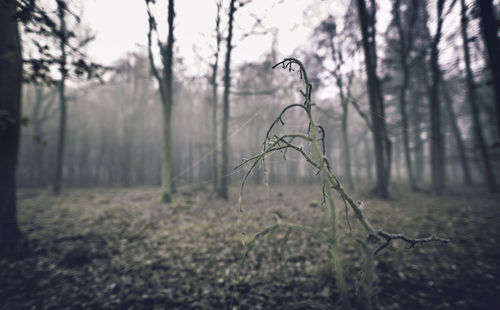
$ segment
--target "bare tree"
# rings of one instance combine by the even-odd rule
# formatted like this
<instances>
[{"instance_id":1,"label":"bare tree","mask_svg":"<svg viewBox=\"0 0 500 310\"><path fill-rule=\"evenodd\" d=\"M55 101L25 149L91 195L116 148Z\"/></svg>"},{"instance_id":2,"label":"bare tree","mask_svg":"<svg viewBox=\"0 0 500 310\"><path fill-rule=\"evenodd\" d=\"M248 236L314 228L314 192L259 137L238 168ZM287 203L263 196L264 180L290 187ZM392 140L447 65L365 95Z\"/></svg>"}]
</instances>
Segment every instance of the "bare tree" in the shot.
<instances>
[{"instance_id":1,"label":"bare tree","mask_svg":"<svg viewBox=\"0 0 500 310\"><path fill-rule=\"evenodd\" d=\"M470 54L468 46L469 41L467 31L467 8L465 4L465 0L461 0L461 30L463 45L464 57L466 73L467 89L468 99L472 114L474 132L480 151L483 165L484 165L485 176L488 187L491 192L497 192L498 188L492 168L488 151L485 140L483 135L481 123L479 117L479 111L476 100L475 85L470 63ZM500 86L500 84L496 84L496 86ZM494 58L499 56L497 54ZM488 1L479 1L484 2Z\"/></svg>"},{"instance_id":2,"label":"bare tree","mask_svg":"<svg viewBox=\"0 0 500 310\"><path fill-rule=\"evenodd\" d=\"M231 0L229 10L228 33L226 40L226 53L224 71L224 82L223 105L223 114L222 133L221 137L222 143L222 151L221 174L220 187L218 192L218 196L224 199L228 199L228 169L229 151L228 130L230 107L229 101L231 78L230 76L231 72L230 68L231 60L233 29L233 22L236 9L236 0Z\"/></svg>"},{"instance_id":3,"label":"bare tree","mask_svg":"<svg viewBox=\"0 0 500 310\"><path fill-rule=\"evenodd\" d=\"M173 59L174 31L174 0L169 0L168 5L168 32L167 41L165 45L158 39L157 43L160 50L163 66L162 75L155 65L152 48L152 36L156 29L156 21L151 12L149 5L154 0L146 0L147 10L149 19L148 46L149 58L152 72L158 82L162 101L163 119L162 179L162 191L160 200L165 203L171 202L174 189L172 177L172 136L171 119L173 100L173 91L172 84L173 80L172 69Z\"/></svg>"},{"instance_id":4,"label":"bare tree","mask_svg":"<svg viewBox=\"0 0 500 310\"><path fill-rule=\"evenodd\" d=\"M0 113L0 230L0 249L4 249L7 244L16 240L19 234L16 213L16 180L15 178L19 145L21 105L22 62L21 55L21 46L16 16L16 1L12 0L4 0L0 2L0 58L2 65L0 72Z\"/></svg>"},{"instance_id":5,"label":"bare tree","mask_svg":"<svg viewBox=\"0 0 500 310\"><path fill-rule=\"evenodd\" d=\"M389 194L388 189L391 161L391 143L388 137L387 132L385 118L385 110L380 82L376 72L377 62L375 39L375 21L376 5L374 0L370 0L370 10L368 11L366 5L365 0L357 0L358 13L360 24L367 76L367 87L369 91L369 100L370 104L372 125L371 126L373 136L376 162L377 185L376 190L377 194L382 198L388 198Z\"/></svg>"},{"instance_id":6,"label":"bare tree","mask_svg":"<svg viewBox=\"0 0 500 310\"><path fill-rule=\"evenodd\" d=\"M218 0L216 4L217 8L215 33L216 37L216 43L214 55L214 61L211 65L212 73L210 77L210 83L212 87L212 110L211 125L212 129L211 136L211 142L213 150L211 154L212 176L214 180L214 188L217 192L218 188L218 171L217 148L217 116L218 94L218 86L217 77L219 61L220 49L222 40L222 36L220 27L221 17L221 12L222 2Z\"/></svg>"},{"instance_id":7,"label":"bare tree","mask_svg":"<svg viewBox=\"0 0 500 310\"><path fill-rule=\"evenodd\" d=\"M455 111L454 111L452 99L449 92L449 88L444 81L442 81L444 88L443 86L442 92L447 111L448 111L449 119L452 132L455 137L456 144L458 149L458 153L463 173L464 181L464 185L472 185L472 179L468 162L466 156L466 152L465 148L464 143L460 129L457 123L457 119Z\"/></svg>"},{"instance_id":8,"label":"bare tree","mask_svg":"<svg viewBox=\"0 0 500 310\"><path fill-rule=\"evenodd\" d=\"M431 73L431 83L429 91L430 114L431 124L431 165L432 185L435 192L441 192L445 187L444 142L441 125L441 112L439 96L440 75L439 56L439 50L438 46L442 36L443 12L444 5L446 0L437 0L437 27L431 43L430 65Z\"/></svg>"},{"instance_id":9,"label":"bare tree","mask_svg":"<svg viewBox=\"0 0 500 310\"><path fill-rule=\"evenodd\" d=\"M419 1L417 0L412 0L407 6L405 16L409 15L408 24L404 25L401 19L401 0L395 0L393 10L394 20L399 38L399 49L400 63L403 74L403 79L401 84L399 97L400 99L400 105L402 126L403 146L407 172L411 189L416 190L417 189L415 177L414 177L408 132L409 132L409 125L407 113L407 101L406 97L410 79L409 56L413 48L413 36L414 26L417 18Z\"/></svg>"},{"instance_id":10,"label":"bare tree","mask_svg":"<svg viewBox=\"0 0 500 310\"><path fill-rule=\"evenodd\" d=\"M353 77L353 71L345 73L344 51L342 50L346 48L346 37L341 37L343 32L337 31L337 24L334 19L334 17L330 15L314 30L318 33L326 37L318 42L319 47L326 45L329 50L329 52L331 59L334 63L334 69L329 72L335 80L335 81L339 94L340 103L342 108L341 123L342 138L343 144L343 152L342 157L344 168L344 172L347 186L352 190L354 187L354 183L352 178L351 151L348 136L349 96L346 97L346 92L349 93Z\"/></svg>"},{"instance_id":11,"label":"bare tree","mask_svg":"<svg viewBox=\"0 0 500 310\"><path fill-rule=\"evenodd\" d=\"M500 41L498 37L498 26L499 24L495 16L495 11L492 0L477 0L476 4L479 8L479 12L481 23L481 30L482 34L488 54L489 65L493 79L493 82L496 101L496 115L497 135L500 139L500 59L498 55L500 55Z\"/></svg>"},{"instance_id":12,"label":"bare tree","mask_svg":"<svg viewBox=\"0 0 500 310\"><path fill-rule=\"evenodd\" d=\"M67 111L65 93L65 84L68 72L66 67L67 59L67 54L66 50L68 35L66 28L65 16L67 8L67 4L63 1L57 0L57 15L59 19L59 46L61 55L59 61L60 67L59 69L61 76L58 87L59 113L59 124L57 148L56 156L57 156L54 176L53 191L55 195L59 195L61 190L61 185L63 170L64 153L66 130Z\"/></svg>"},{"instance_id":13,"label":"bare tree","mask_svg":"<svg viewBox=\"0 0 500 310\"><path fill-rule=\"evenodd\" d=\"M100 74L105 67L88 61L86 56L81 50L96 37L90 34L79 35L75 32L76 26L80 23L80 19L75 13L71 11L66 0L56 0L56 19L52 18L52 14L37 1L22 0L17 2L20 20L26 24L26 36L33 46L37 48L37 58L23 59L23 63L26 67L25 74L25 80L37 83L56 83L58 90L59 112L59 122L56 157L54 168L53 191L56 196L60 193L63 179L63 172L65 149L67 110L65 88L66 79L71 76L78 78L84 76L89 79L96 78L101 79ZM67 27L66 20L68 14L76 21L75 28ZM52 73L56 68L60 74L60 78L55 79Z\"/></svg>"}]
</instances>

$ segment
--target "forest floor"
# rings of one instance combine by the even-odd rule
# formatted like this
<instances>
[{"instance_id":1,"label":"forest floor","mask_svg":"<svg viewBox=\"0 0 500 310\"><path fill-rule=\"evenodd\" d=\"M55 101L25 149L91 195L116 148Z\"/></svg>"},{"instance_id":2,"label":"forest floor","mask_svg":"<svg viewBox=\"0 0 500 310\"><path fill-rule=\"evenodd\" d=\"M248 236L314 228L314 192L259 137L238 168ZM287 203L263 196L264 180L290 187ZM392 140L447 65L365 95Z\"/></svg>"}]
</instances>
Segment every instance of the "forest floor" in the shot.
<instances>
[{"instance_id":1,"label":"forest floor","mask_svg":"<svg viewBox=\"0 0 500 310\"><path fill-rule=\"evenodd\" d=\"M179 190L172 205L163 205L158 202L158 190L150 188L114 189L68 189L57 199L47 192L28 190L19 191L19 222L24 235L18 247L0 260L0 309L229 309L284 309L335 309L338 295L329 260L328 246L312 236L297 232L291 233L283 254L281 240L286 232L280 231L260 240L251 252L237 280L235 274L245 249L242 240L279 220L309 226L322 231L328 231L328 216L326 208L320 207L321 187L309 185L292 185L267 187L248 186L243 201L244 211L238 225L238 187L231 188L229 201L218 200L207 188ZM376 199L363 192L356 192L355 197L366 202L366 213L376 227L413 236L437 235L452 239L450 244L428 244L409 249L402 242L394 242L376 256L377 279L374 299L375 309L500 309L500 196L488 194L482 189L457 188L440 196L429 194L392 190L392 198L387 201ZM338 201L342 255L354 305L362 260L356 237L360 227L349 212L352 235L349 230L342 203Z\"/></svg>"}]
</instances>

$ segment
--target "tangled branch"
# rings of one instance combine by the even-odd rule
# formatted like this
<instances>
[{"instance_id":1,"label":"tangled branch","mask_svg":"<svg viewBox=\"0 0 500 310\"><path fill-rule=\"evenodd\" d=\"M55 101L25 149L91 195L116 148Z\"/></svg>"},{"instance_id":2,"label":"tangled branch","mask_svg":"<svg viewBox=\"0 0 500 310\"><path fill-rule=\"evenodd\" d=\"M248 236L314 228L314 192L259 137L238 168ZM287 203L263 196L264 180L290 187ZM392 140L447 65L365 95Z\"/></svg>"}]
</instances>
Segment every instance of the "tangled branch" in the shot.
<instances>
[{"instance_id":1,"label":"tangled branch","mask_svg":"<svg viewBox=\"0 0 500 310\"><path fill-rule=\"evenodd\" d=\"M240 198L240 212L242 212L242 198L246 181L251 172L257 167L259 163L264 162L266 156L278 151L283 152L285 159L287 150L297 151L311 166L318 170L318 174L322 173L324 178L322 194L322 205L326 204L329 189L335 190L343 201L345 207L347 219L347 212L349 208L354 212L356 218L361 224L368 236L367 239L371 244L382 244L378 246L374 253L376 254L388 246L392 240L401 240L407 243L410 249L418 244L433 242L448 243L449 239L433 236L422 238L414 238L408 237L402 234L395 234L375 229L364 213L364 203L355 200L347 193L339 180L332 171L326 153L325 139L326 133L324 127L315 123L312 116L312 110L311 95L312 87L308 80L306 72L302 63L298 60L294 58L287 58L272 67L274 68L280 67L291 72L299 71L300 77L304 82L305 91L300 91L304 99L304 104L293 104L286 106L272 123L267 132L260 153L242 161L235 169L238 169L247 164L251 163L250 167L245 174L241 185ZM304 111L307 117L309 124L307 133L303 133L271 134L274 128L279 124L286 126L283 117L286 112L294 109L298 109ZM304 151L302 146L293 142L297 140L304 141L313 145L314 153ZM269 229L276 229L280 227L273 226L262 231L267 234ZM257 234L254 239L258 238L261 235ZM317 145L319 141L322 149ZM351 228L350 223L348 222L350 230Z\"/></svg>"}]
</instances>

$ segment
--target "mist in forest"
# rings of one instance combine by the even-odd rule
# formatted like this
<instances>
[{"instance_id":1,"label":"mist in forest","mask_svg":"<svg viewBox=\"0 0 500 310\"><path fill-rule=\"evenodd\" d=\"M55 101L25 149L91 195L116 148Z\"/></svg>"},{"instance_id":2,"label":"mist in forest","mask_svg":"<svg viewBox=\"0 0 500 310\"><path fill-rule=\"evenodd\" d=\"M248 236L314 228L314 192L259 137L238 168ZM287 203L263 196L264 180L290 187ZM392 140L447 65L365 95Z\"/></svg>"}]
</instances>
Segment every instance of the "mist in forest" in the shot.
<instances>
[{"instance_id":1,"label":"mist in forest","mask_svg":"<svg viewBox=\"0 0 500 310\"><path fill-rule=\"evenodd\" d=\"M256 27L264 34L246 34L262 37L262 42L269 43L267 37L274 38L259 59L253 62L233 63L230 94L228 175L222 176L214 174L213 157L221 157L222 97L223 64L225 49L224 37L220 43L216 116L215 144L212 136L214 100L210 69L214 55L198 60L199 68L187 68L182 54L176 54L174 60L172 115L172 177L176 186L211 183L222 177L238 182L241 178L241 171L231 171L241 160L258 152L269 123L287 103L300 102L297 79L271 68L284 57L293 56L302 60L312 76L317 119L327 130L328 157L343 183L375 182L375 164L372 134L366 119L374 112L370 107L363 58L355 6L351 4L335 16L330 14L316 24L303 19L302 24L310 24L312 29L306 44L297 47L293 55L282 55L278 49L276 30L265 28L266 19L256 19ZM106 65L111 67L101 81L71 80L66 89L68 111L62 182L64 187L158 185L161 181L163 128L159 87L152 74L146 46L115 56L120 59ZM436 14L433 4L419 4L418 13L411 12L410 4L403 2L399 10L402 34L394 17L384 11L386 29L377 29L377 75L383 94L387 135L392 143L391 174L392 184L405 187L409 179L406 155L411 159L412 183L427 189L431 182L431 146L433 141L430 122L431 78L430 57ZM445 179L451 187L469 181L478 184L486 183L480 144L474 131L473 114L469 101L464 56L461 52L460 9L458 3L450 8L448 3L443 21L442 39L438 43L440 78L439 82L440 124ZM58 121L57 85L28 84L23 87L23 115L30 123L22 129L17 181L20 187L48 188L53 181L56 162ZM498 172L497 114L486 48L481 38L479 17L474 17L467 28L471 43L469 49L479 123L494 173ZM283 183L309 182L314 178L304 162L292 155L285 161L276 156L271 159L267 168L269 181ZM335 4L308 5L310 11L321 11L323 16ZM286 127L301 130L299 120L292 115ZM405 121L401 115L401 87L405 87ZM265 182L263 174L252 178L255 183ZM470 166L467 178L464 174L464 165ZM205 40L216 41L215 28L211 37ZM405 56L406 68L402 68L402 52ZM401 35L405 41L413 41L402 47ZM242 7L240 15L247 14ZM196 72L204 67L206 72ZM304 19L311 17L304 13Z\"/></svg>"}]
</instances>

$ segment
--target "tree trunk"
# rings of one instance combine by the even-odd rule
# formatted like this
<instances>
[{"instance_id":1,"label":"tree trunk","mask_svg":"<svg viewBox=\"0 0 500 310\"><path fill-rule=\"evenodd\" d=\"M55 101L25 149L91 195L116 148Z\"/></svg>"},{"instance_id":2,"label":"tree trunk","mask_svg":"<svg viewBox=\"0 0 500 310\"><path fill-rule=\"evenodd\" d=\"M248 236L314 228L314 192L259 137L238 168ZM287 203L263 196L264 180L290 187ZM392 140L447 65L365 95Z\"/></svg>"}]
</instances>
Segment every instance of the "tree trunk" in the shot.
<instances>
[{"instance_id":1,"label":"tree trunk","mask_svg":"<svg viewBox=\"0 0 500 310\"><path fill-rule=\"evenodd\" d=\"M20 129L21 103L22 64L21 51L21 46L17 22L14 16L16 12L16 1L12 0L9 0L0 2L0 58L2 65L0 72L0 189L0 249L5 249L5 246L15 242L19 234L16 213L16 182L15 178L19 145Z\"/></svg>"},{"instance_id":2,"label":"tree trunk","mask_svg":"<svg viewBox=\"0 0 500 310\"><path fill-rule=\"evenodd\" d=\"M468 186L472 184L472 180L469 165L466 157L466 153L465 148L460 129L457 123L456 116L452 104L452 100L450 96L449 92L447 88L443 87L443 91L442 91L446 106L450 120L450 124L456 143L458 150L461 165L464 179L464 185ZM444 80L443 85L444 87Z\"/></svg>"},{"instance_id":3,"label":"tree trunk","mask_svg":"<svg viewBox=\"0 0 500 310\"><path fill-rule=\"evenodd\" d=\"M161 190L162 192L160 198L161 202L168 203L172 201L173 186L172 181L172 171L171 163L172 159L171 148L172 141L171 128L171 107L167 102L163 102L162 105L163 127L163 136L162 159L162 169L161 180L162 186Z\"/></svg>"},{"instance_id":4,"label":"tree trunk","mask_svg":"<svg viewBox=\"0 0 500 310\"><path fill-rule=\"evenodd\" d=\"M65 140L67 115L65 93L65 82L67 74L66 65L66 43L67 39L66 36L65 13L65 9L64 5L58 2L58 15L60 23L59 35L61 55L60 62L60 67L61 79L58 86L58 92L60 109L59 114L59 127L57 145L55 170L53 188L53 192L56 196L60 194L63 174Z\"/></svg>"},{"instance_id":5,"label":"tree trunk","mask_svg":"<svg viewBox=\"0 0 500 310\"><path fill-rule=\"evenodd\" d=\"M163 66L163 75L162 77L155 66L152 48L152 34L156 27L156 22L152 14L148 5L148 1L146 1L149 20L148 45L148 53L151 70L158 82L162 101L163 129L162 164L160 201L164 203L172 202L172 194L175 188L172 178L172 160L171 147L172 141L171 118L171 114L173 102L173 76L172 72L173 58L174 32L174 0L168 0L168 34L166 46L163 46L159 40L158 43L160 49Z\"/></svg>"},{"instance_id":6,"label":"tree trunk","mask_svg":"<svg viewBox=\"0 0 500 310\"><path fill-rule=\"evenodd\" d=\"M461 12L461 28L463 43L464 57L466 68L466 75L468 94L468 99L472 112L474 133L477 140L485 170L485 176L490 192L497 192L498 188L491 164L487 148L483 134L479 117L479 111L476 100L476 96L474 88L474 82L472 72L470 66L470 56L468 46L467 21L465 1L461 0L462 9ZM483 4L489 1L478 1ZM494 58L498 58L500 54L496 54ZM481 5L481 12L484 9ZM500 83L495 85L500 87ZM500 91L497 88L496 91ZM492 15L493 11L491 11ZM500 52L500 50L496 51ZM495 35L496 37L496 30ZM498 44L498 37L497 42Z\"/></svg>"},{"instance_id":7,"label":"tree trunk","mask_svg":"<svg viewBox=\"0 0 500 310\"><path fill-rule=\"evenodd\" d=\"M385 126L384 109L380 87L376 72L376 54L374 37L375 28L373 14L369 18L366 9L366 4L364 0L357 0L357 4L361 30L367 76L367 87L369 91L369 98L372 121L372 130L376 161L377 186L376 190L379 197L385 199L389 197L388 188L388 184L390 169L390 165L389 161L390 155L390 147ZM370 9L375 11L375 8Z\"/></svg>"},{"instance_id":8,"label":"tree trunk","mask_svg":"<svg viewBox=\"0 0 500 310\"><path fill-rule=\"evenodd\" d=\"M344 167L344 174L348 188L352 190L354 189L354 185L352 177L351 160L351 155L348 137L348 101L344 94L344 88L341 69L344 64L340 42L336 47L334 43L334 38L336 34L334 30L327 30L330 37L329 43L331 52L332 60L336 65L336 69L332 73L335 78L340 97L340 101L342 108L342 112L341 125L343 146L342 159ZM349 95L352 79L350 77L349 79L347 87Z\"/></svg>"},{"instance_id":9,"label":"tree trunk","mask_svg":"<svg viewBox=\"0 0 500 310\"><path fill-rule=\"evenodd\" d=\"M433 39L431 50L431 57L430 62L432 79L432 83L430 91L430 108L431 130L431 165L432 185L435 192L440 193L445 187L444 142L441 125L441 110L439 98L440 71L439 62L439 52L438 45L440 41L442 33L441 31L443 20L442 14L445 0L438 0L437 7L437 16L438 20L436 33Z\"/></svg>"},{"instance_id":10,"label":"tree trunk","mask_svg":"<svg viewBox=\"0 0 500 310\"><path fill-rule=\"evenodd\" d=\"M341 99L343 112L342 117L342 121L341 125L342 129L343 151L343 156L345 176L347 181L348 188L352 190L354 189L354 184L352 176L351 166L351 155L349 142L348 137L348 103L344 96L342 92Z\"/></svg>"},{"instance_id":11,"label":"tree trunk","mask_svg":"<svg viewBox=\"0 0 500 310\"><path fill-rule=\"evenodd\" d=\"M372 154L370 153L369 142L367 137L365 136L363 139L364 143L364 147L366 158L366 174L369 182L373 180L372 169Z\"/></svg>"},{"instance_id":12,"label":"tree trunk","mask_svg":"<svg viewBox=\"0 0 500 310\"><path fill-rule=\"evenodd\" d=\"M409 130L408 119L406 111L406 91L408 84L408 68L405 69L402 88L401 86L400 96L402 127L403 144L406 167L407 172L411 190L415 191L417 188L415 178L413 172L413 166L411 156L410 145L408 133Z\"/></svg>"},{"instance_id":13,"label":"tree trunk","mask_svg":"<svg viewBox=\"0 0 500 310\"><path fill-rule=\"evenodd\" d=\"M224 76L223 110L223 118L221 142L222 146L221 179L218 194L219 198L228 199L228 190L229 176L227 176L228 172L229 148L228 134L229 116L229 110L230 106L229 102L230 86L230 66L232 46L233 22L235 10L235 0L231 0L230 4L228 28L228 34L226 44L227 48L225 61Z\"/></svg>"},{"instance_id":14,"label":"tree trunk","mask_svg":"<svg viewBox=\"0 0 500 310\"><path fill-rule=\"evenodd\" d=\"M396 173L395 172L396 178L399 182L402 179L401 174L400 164L401 158L401 142L399 137L396 137L395 144L395 155L394 162Z\"/></svg>"},{"instance_id":15,"label":"tree trunk","mask_svg":"<svg viewBox=\"0 0 500 310\"><path fill-rule=\"evenodd\" d=\"M129 187L131 184L130 176L131 176L130 170L131 164L132 149L131 144L133 140L132 135L134 131L131 127L133 125L132 116L127 114L125 111L125 115L122 121L123 121L122 134L123 132L123 143L122 148L123 152L120 157L121 165L120 172L121 170L121 184L125 187Z\"/></svg>"},{"instance_id":16,"label":"tree trunk","mask_svg":"<svg viewBox=\"0 0 500 310\"><path fill-rule=\"evenodd\" d=\"M171 118L171 114L173 102L173 74L172 76L173 58L174 32L174 18L175 14L174 9L174 0L169 0L168 5L168 34L166 47L162 56L164 65L163 67L165 82L165 99L163 103L164 136L164 140L162 162L162 190L161 201L167 203L172 201L172 194L174 191L174 186L172 178L172 171L171 167L172 163L172 141Z\"/></svg>"},{"instance_id":17,"label":"tree trunk","mask_svg":"<svg viewBox=\"0 0 500 310\"><path fill-rule=\"evenodd\" d=\"M221 43L220 24L220 13L222 4L219 0L217 3L216 27L215 31L216 35L216 50L214 55L215 59L212 68L212 74L210 82L212 86L212 96L213 100L212 107L212 130L211 137L212 151L211 155L212 175L213 180L214 191L217 191L219 187L218 172L218 163L217 156L218 158L217 137L217 123L218 89L217 77L219 60L220 48Z\"/></svg>"},{"instance_id":18,"label":"tree trunk","mask_svg":"<svg viewBox=\"0 0 500 310\"><path fill-rule=\"evenodd\" d=\"M406 95L409 84L410 74L408 62L408 57L411 51L413 44L413 29L416 20L418 7L418 1L413 1L412 14L407 29L407 33L404 31L400 15L400 0L395 1L395 12L394 16L399 35L400 49L400 62L403 73L403 80L400 89L400 107L402 126L402 131L404 154L406 164L406 168L411 190L415 191L417 188L413 171L413 167L410 149L410 145L408 133L409 131L409 127L407 113L407 106Z\"/></svg>"},{"instance_id":19,"label":"tree trunk","mask_svg":"<svg viewBox=\"0 0 500 310\"><path fill-rule=\"evenodd\" d=\"M42 128L41 111L40 111L44 101L43 96L43 89L39 86L35 86L35 108L34 106L31 122L33 126L33 130L35 141L35 155L36 185L42 187L46 185L45 183L44 150L45 137Z\"/></svg>"},{"instance_id":20,"label":"tree trunk","mask_svg":"<svg viewBox=\"0 0 500 310\"><path fill-rule=\"evenodd\" d=\"M337 86L339 90L342 109L342 115L341 124L343 147L343 154L342 154L344 166L344 171L347 183L348 188L352 190L354 189L354 185L352 176L351 161L351 155L349 142L348 137L348 107L349 107L347 98L345 98L342 79L339 71L335 76L336 78ZM341 55L339 50L339 61L343 61ZM333 50L333 43L332 45L332 52ZM350 85L347 86L350 87Z\"/></svg>"},{"instance_id":21,"label":"tree trunk","mask_svg":"<svg viewBox=\"0 0 500 310\"><path fill-rule=\"evenodd\" d=\"M500 138L500 56L500 41L498 37L498 22L495 16L495 9L491 0L477 0L476 3L479 8L481 29L482 34L488 54L489 64L492 75L496 102L496 113L497 137Z\"/></svg>"},{"instance_id":22,"label":"tree trunk","mask_svg":"<svg viewBox=\"0 0 500 310\"><path fill-rule=\"evenodd\" d=\"M415 95L420 94L420 90L421 86L419 84L419 90L414 92L414 96L421 99L415 99L415 102L411 106L410 114L411 116L413 131L413 135L414 161L414 166L415 176L416 182L420 182L423 180L424 172L424 142L421 137L422 131L421 123L422 123L420 107L422 103L421 97Z\"/></svg>"},{"instance_id":23,"label":"tree trunk","mask_svg":"<svg viewBox=\"0 0 500 310\"><path fill-rule=\"evenodd\" d=\"M211 166L212 164L211 175L213 182L214 190L216 191L218 187L218 162L217 157L218 153L217 142L217 105L218 101L217 90L217 86L213 86L213 95L212 112L211 125L212 129L211 136Z\"/></svg>"}]
</instances>

